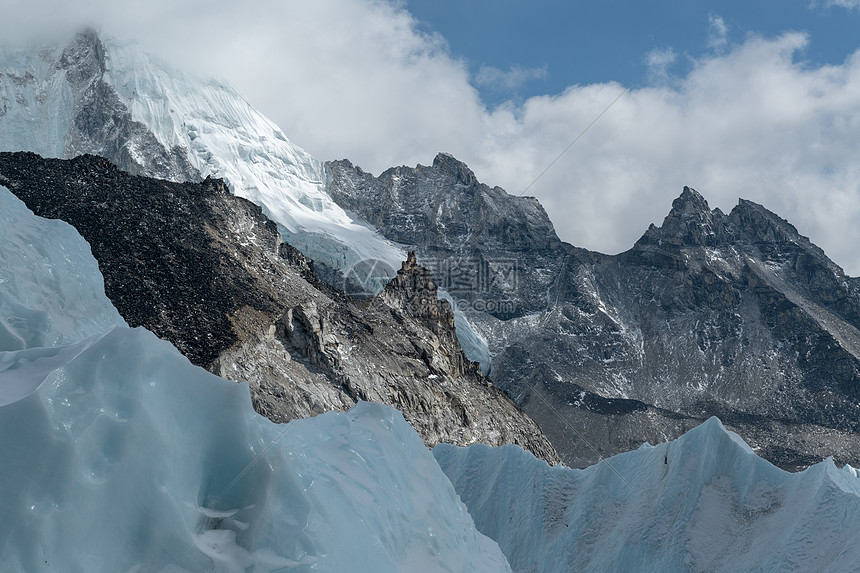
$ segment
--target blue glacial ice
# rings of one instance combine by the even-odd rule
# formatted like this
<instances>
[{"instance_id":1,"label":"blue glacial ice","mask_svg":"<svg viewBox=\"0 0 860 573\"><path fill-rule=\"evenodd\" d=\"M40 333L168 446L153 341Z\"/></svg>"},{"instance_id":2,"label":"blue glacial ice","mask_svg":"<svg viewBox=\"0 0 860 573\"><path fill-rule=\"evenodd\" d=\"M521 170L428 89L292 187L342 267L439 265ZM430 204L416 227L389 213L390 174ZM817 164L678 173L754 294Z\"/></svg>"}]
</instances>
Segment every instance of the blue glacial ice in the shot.
<instances>
[{"instance_id":1,"label":"blue glacial ice","mask_svg":"<svg viewBox=\"0 0 860 573\"><path fill-rule=\"evenodd\" d=\"M434 447L434 455L469 509L479 530L499 542L514 572L600 571L675 572L801 571L860 571L860 538L855 525L860 519L860 479L850 466L838 470L830 458L799 473L788 473L759 458L739 436L725 429L717 418L712 418L675 441L614 456L583 470L550 466L514 445L492 448L480 445L461 448L445 444Z\"/></svg>"},{"instance_id":2,"label":"blue glacial ice","mask_svg":"<svg viewBox=\"0 0 860 573\"><path fill-rule=\"evenodd\" d=\"M477 532L467 511L422 441L396 410L363 402L350 410L278 426L252 411L248 385L228 382L190 364L174 347L146 330L128 328L104 296L102 278L85 242L68 224L36 218L4 188L0 187L0 319L3 329L0 365L0 556L3 572L65 571L82 573L332 571L510 571L496 543Z\"/></svg>"}]
</instances>

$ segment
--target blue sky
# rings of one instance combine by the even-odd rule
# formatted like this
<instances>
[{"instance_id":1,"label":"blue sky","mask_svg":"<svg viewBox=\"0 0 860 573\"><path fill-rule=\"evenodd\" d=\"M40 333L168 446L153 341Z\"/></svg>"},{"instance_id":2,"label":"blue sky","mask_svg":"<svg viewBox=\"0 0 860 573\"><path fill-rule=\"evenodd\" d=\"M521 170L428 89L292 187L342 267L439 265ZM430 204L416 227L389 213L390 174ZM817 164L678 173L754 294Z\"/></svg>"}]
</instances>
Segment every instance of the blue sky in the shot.
<instances>
[{"instance_id":1,"label":"blue sky","mask_svg":"<svg viewBox=\"0 0 860 573\"><path fill-rule=\"evenodd\" d=\"M654 82L653 67L648 64L650 53L672 50L676 60L667 68L669 73L682 76L689 72L693 60L743 41L750 34L773 36L792 30L808 32L810 43L798 56L813 65L841 63L860 46L860 12L837 5L813 4L808 0L734 0L719 2L672 0L406 0L405 5L418 21L417 29L444 36L453 56L464 59L472 76L478 78L482 68L493 68L502 72L520 71L521 83L475 83L486 103L494 105L511 98L519 100L529 96L560 93L571 85L616 81L628 86L641 86Z\"/></svg>"}]
</instances>

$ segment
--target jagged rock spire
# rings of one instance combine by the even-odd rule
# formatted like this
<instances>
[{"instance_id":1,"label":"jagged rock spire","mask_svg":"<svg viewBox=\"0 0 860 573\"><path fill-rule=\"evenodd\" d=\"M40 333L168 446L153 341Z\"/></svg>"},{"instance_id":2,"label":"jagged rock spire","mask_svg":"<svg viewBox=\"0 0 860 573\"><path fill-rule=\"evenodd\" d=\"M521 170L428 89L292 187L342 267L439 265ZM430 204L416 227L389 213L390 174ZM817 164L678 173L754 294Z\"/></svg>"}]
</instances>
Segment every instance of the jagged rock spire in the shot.
<instances>
[{"instance_id":1,"label":"jagged rock spire","mask_svg":"<svg viewBox=\"0 0 860 573\"><path fill-rule=\"evenodd\" d=\"M706 200L693 188L685 186L680 196L673 201L672 208L660 227L652 225L637 243L636 247L641 248L652 246L658 246L664 248L673 248L703 246L715 247L726 239L725 216L719 209L711 210Z\"/></svg>"},{"instance_id":2,"label":"jagged rock spire","mask_svg":"<svg viewBox=\"0 0 860 573\"><path fill-rule=\"evenodd\" d=\"M677 217L689 217L698 216L711 212L710 208L705 198L694 189L688 186L684 186L681 195L673 201L672 208L670 212L670 216L674 215Z\"/></svg>"},{"instance_id":3,"label":"jagged rock spire","mask_svg":"<svg viewBox=\"0 0 860 573\"><path fill-rule=\"evenodd\" d=\"M438 323L440 327L453 330L454 324L454 315L447 301L438 299L438 287L432 278L430 271L426 268L418 264L415 251L410 251L397 274L384 289L380 296L385 303L409 316L426 320L432 323Z\"/></svg>"}]
</instances>

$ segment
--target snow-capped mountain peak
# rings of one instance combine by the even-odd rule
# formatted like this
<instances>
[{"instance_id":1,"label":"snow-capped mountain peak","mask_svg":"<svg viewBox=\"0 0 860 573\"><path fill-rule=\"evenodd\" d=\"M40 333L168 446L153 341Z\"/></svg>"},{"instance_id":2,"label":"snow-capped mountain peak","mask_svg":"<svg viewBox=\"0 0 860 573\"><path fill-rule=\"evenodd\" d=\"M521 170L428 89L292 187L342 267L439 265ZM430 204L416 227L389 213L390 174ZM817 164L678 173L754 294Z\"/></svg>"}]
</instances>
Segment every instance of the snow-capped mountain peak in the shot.
<instances>
[{"instance_id":1,"label":"snow-capped mountain peak","mask_svg":"<svg viewBox=\"0 0 860 573\"><path fill-rule=\"evenodd\" d=\"M33 151L47 157L70 158L87 152L107 157L125 171L178 181L199 179L208 176L224 178L233 192L262 206L266 214L278 223L283 237L316 261L337 269L348 268L363 260L380 260L393 270L405 256L405 250L384 238L332 201L325 189L327 175L324 164L291 142L282 131L223 81L198 79L142 52L137 46L87 31L77 35L67 46L32 52L7 52L0 55L0 151Z\"/></svg>"}]
</instances>

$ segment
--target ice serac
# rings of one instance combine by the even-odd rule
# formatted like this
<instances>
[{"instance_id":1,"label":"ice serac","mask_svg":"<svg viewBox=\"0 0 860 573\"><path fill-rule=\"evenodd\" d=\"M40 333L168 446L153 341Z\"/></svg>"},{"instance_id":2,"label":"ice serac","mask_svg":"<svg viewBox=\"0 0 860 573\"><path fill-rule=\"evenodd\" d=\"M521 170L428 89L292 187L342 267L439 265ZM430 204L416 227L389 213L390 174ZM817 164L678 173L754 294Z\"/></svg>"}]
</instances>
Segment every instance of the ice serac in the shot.
<instances>
[{"instance_id":1,"label":"ice serac","mask_svg":"<svg viewBox=\"0 0 860 573\"><path fill-rule=\"evenodd\" d=\"M522 406L550 437L566 464L582 468L608 455L675 438L715 414L760 450L764 457L786 469L799 469L831 455L841 463L860 461L857 395L860 382L860 286L791 225L760 205L743 200L728 214L710 208L702 194L686 186L660 226L652 225L630 251L612 256L587 251L559 241L545 212L534 199L513 197L478 182L465 165L442 153L429 166L391 168L377 178L344 161L331 163L330 195L344 207L370 220L385 236L413 247L490 350L490 377Z\"/></svg>"},{"instance_id":2,"label":"ice serac","mask_svg":"<svg viewBox=\"0 0 860 573\"><path fill-rule=\"evenodd\" d=\"M514 572L589 571L695 572L853 570L860 568L860 550L853 524L860 516L860 480L850 465L840 471L829 458L799 473L788 473L759 458L739 436L727 430L717 418L711 418L677 440L614 456L584 470L549 466L518 447L487 448L479 445L463 448L441 445L434 448L434 454L473 516L479 530L499 542Z\"/></svg>"},{"instance_id":3,"label":"ice serac","mask_svg":"<svg viewBox=\"0 0 860 573\"><path fill-rule=\"evenodd\" d=\"M306 257L280 238L274 223L252 202L230 194L222 180L209 178L199 183L179 183L128 175L103 158L85 155L72 160L44 159L32 153L0 153L0 177L38 215L68 220L90 243L105 279L105 292L131 326L143 326L172 343L194 363L230 380L249 382L256 410L277 422L350 408L360 400L384 403L399 408L429 446L443 441L464 445L479 442L494 445L517 443L552 463L559 458L548 440L516 404L490 383L460 349L449 304L440 300L428 272L411 257L381 297L358 301L317 279Z\"/></svg>"},{"instance_id":4,"label":"ice serac","mask_svg":"<svg viewBox=\"0 0 860 573\"><path fill-rule=\"evenodd\" d=\"M5 188L0 187L0 261L0 324L16 327L0 349L0 549L4 572L17 573L52 570L113 573L119 571L247 573L277 571L462 571L510 571L497 545L476 531L472 519L420 438L394 409L364 402L343 413L333 413L284 425L276 425L252 411L248 385L228 382L190 364L175 348L142 328L127 328L105 297L98 268L84 239L65 223L37 218ZM26 334L19 327L23 320L35 325Z\"/></svg>"},{"instance_id":5,"label":"ice serac","mask_svg":"<svg viewBox=\"0 0 860 573\"><path fill-rule=\"evenodd\" d=\"M0 151L32 151L48 157L70 158L87 153L101 155L128 172L179 181L197 180L209 176L225 179L232 192L261 206L266 214L278 224L285 239L313 259L332 269L349 269L365 260L383 261L386 269L396 269L405 256L403 248L379 236L374 230L332 201L325 191L326 173L323 164L289 141L282 131L224 82L198 79L142 52L137 46L88 32L79 33L68 45L28 51L6 51L0 55ZM391 276L375 277L365 287L377 292Z\"/></svg>"},{"instance_id":6,"label":"ice serac","mask_svg":"<svg viewBox=\"0 0 860 573\"><path fill-rule=\"evenodd\" d=\"M33 360L34 350L2 353L1 385L20 378L44 377L35 392L0 408L0 433L3 521L0 536L5 571L21 573L53 568L97 572L130 571L207 571L224 572L269 571L505 571L507 566L494 543L480 534L422 441L394 409L364 402L346 413L331 413L282 428L252 412L247 386L227 382L191 365L174 349L145 330L119 327L110 332Z\"/></svg>"},{"instance_id":7,"label":"ice serac","mask_svg":"<svg viewBox=\"0 0 860 573\"><path fill-rule=\"evenodd\" d=\"M79 239L77 231L70 225L64 222L33 217L24 204L7 190L0 179L0 193L4 194L0 213L0 276L0 352L71 344L104 331L115 325L125 324L123 320L104 294L104 282L88 245ZM50 250L42 247L46 237L52 237L55 242Z\"/></svg>"}]
</instances>

